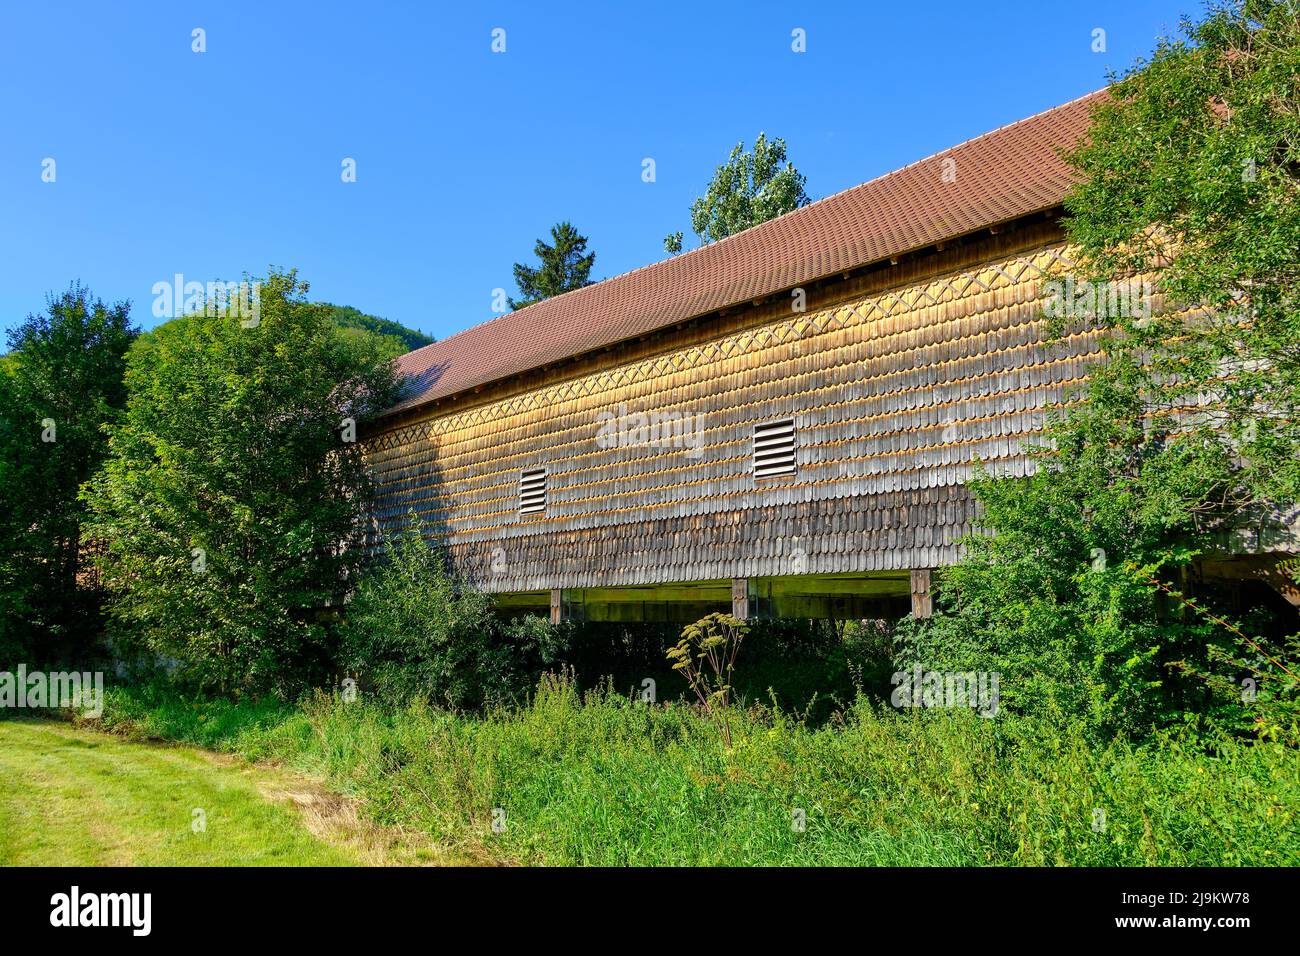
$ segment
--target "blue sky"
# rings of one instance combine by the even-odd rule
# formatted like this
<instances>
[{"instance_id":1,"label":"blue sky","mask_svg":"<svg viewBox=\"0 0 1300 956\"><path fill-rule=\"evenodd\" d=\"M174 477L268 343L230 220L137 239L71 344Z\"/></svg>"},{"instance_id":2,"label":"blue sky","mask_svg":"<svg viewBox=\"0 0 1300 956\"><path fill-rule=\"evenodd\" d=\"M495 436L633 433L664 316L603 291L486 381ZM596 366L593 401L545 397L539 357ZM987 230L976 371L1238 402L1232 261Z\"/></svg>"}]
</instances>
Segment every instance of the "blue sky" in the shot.
<instances>
[{"instance_id":1,"label":"blue sky","mask_svg":"<svg viewBox=\"0 0 1300 956\"><path fill-rule=\"evenodd\" d=\"M664 234L689 227L688 206L733 144L762 132L785 138L815 200L1103 85L1107 68L1123 68L1177 27L1179 13L1200 13L1199 0L1102 2L676 3L515 4L188 2L10 2L0 5L0 325L10 327L76 279L107 300L130 299L137 322L152 327L152 285L178 274L204 281L296 265L316 298L354 306L441 337L491 317L493 288L514 291L510 268L556 220L569 218L590 238L599 279L661 259ZM356 159L357 182L341 182L343 158ZM506 53L492 53L492 30L505 29ZM206 30L206 53L192 52L193 29ZM806 53L790 49L795 28L806 30ZM655 159L656 182L642 182L642 160ZM55 159L55 182L41 182L44 159ZM1105 53L1091 51L1096 28L1105 30Z\"/></svg>"}]
</instances>

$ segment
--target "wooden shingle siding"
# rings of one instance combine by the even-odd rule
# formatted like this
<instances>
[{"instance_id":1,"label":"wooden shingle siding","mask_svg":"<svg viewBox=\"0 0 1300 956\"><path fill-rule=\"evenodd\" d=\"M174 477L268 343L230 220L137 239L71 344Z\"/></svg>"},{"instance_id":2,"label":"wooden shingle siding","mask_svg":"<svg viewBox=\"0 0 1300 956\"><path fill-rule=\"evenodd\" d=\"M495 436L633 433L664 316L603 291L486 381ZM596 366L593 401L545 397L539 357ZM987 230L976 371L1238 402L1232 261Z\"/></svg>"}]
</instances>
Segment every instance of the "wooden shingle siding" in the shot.
<instances>
[{"instance_id":1,"label":"wooden shingle siding","mask_svg":"<svg viewBox=\"0 0 1300 956\"><path fill-rule=\"evenodd\" d=\"M1082 381L1097 349L1095 334L1083 331L1061 344L1047 345L1036 294L1043 279L1066 265L1058 229L1041 222L810 293L808 312L792 313L788 298L681 327L486 389L478 395L428 407L368 438L367 455L379 485L379 524L394 528L413 507L448 545L457 563L492 592L929 567L951 563L974 514L965 483L977 457L993 469L1024 475L1027 465L1020 443L1041 428L1044 409ZM754 425L792 418L797 429L798 472L755 481L752 471ZM596 439L604 422L637 414L673 413L677 429L639 433L634 426L604 444ZM546 467L546 513L519 516L520 473Z\"/></svg>"},{"instance_id":2,"label":"wooden shingle siding","mask_svg":"<svg viewBox=\"0 0 1300 956\"><path fill-rule=\"evenodd\" d=\"M561 580L563 588L619 586L708 580L725 577L893 571L906 570L919 562L928 567L949 563L955 555L950 541L969 530L970 494L961 487L836 500L802 502L781 508L779 518L737 511L619 523L589 530L555 532L544 535L503 537L453 543L450 551L458 566L488 592L542 590Z\"/></svg>"}]
</instances>

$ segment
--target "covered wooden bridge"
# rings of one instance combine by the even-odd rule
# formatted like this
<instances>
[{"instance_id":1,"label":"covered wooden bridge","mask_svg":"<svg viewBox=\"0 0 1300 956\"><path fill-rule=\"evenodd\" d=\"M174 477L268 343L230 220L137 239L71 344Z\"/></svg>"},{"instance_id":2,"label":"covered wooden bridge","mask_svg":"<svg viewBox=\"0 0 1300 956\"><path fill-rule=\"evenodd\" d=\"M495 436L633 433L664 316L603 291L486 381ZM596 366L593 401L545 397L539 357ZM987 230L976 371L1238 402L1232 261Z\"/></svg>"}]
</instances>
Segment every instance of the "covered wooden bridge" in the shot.
<instances>
[{"instance_id":1,"label":"covered wooden bridge","mask_svg":"<svg viewBox=\"0 0 1300 956\"><path fill-rule=\"evenodd\" d=\"M1027 468L1022 442L1042 427L1044 409L1081 381L1097 343L1089 332L1049 345L1037 297L1046 276L1068 266L1059 220L1072 175L1058 153L1085 133L1094 94L995 131L721 241L502 316L402 357L408 392L367 435L367 453L380 487L378 521L389 530L415 509L461 570L505 606L591 620L682 620L725 607L742 616L864 617L930 613L930 570L955 560L957 541L972 528L972 497L964 485L976 461L1019 475Z\"/></svg>"}]
</instances>

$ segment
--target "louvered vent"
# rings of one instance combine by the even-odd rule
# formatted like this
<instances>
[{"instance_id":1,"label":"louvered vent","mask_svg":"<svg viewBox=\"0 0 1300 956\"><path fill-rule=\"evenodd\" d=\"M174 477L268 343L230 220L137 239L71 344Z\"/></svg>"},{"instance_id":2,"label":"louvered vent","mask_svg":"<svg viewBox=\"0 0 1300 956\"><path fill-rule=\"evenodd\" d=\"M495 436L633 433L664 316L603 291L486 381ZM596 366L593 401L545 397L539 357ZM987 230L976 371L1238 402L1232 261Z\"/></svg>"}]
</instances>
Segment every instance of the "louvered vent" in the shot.
<instances>
[{"instance_id":1,"label":"louvered vent","mask_svg":"<svg viewBox=\"0 0 1300 956\"><path fill-rule=\"evenodd\" d=\"M521 516L530 514L541 513L546 510L547 498L547 470L543 468L526 470L521 473L519 493L519 511Z\"/></svg>"},{"instance_id":2,"label":"louvered vent","mask_svg":"<svg viewBox=\"0 0 1300 956\"><path fill-rule=\"evenodd\" d=\"M756 425L754 429L753 460L753 474L756 479L796 474L795 431L793 418L779 421Z\"/></svg>"}]
</instances>

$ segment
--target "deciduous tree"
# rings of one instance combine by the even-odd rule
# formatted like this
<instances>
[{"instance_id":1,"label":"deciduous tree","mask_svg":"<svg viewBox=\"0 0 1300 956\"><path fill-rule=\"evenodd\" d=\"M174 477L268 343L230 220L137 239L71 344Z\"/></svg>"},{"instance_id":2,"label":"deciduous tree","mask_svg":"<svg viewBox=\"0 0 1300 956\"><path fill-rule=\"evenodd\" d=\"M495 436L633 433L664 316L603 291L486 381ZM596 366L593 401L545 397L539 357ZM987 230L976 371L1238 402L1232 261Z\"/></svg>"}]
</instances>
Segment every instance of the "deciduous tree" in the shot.
<instances>
[{"instance_id":1,"label":"deciduous tree","mask_svg":"<svg viewBox=\"0 0 1300 956\"><path fill-rule=\"evenodd\" d=\"M254 322L236 315L195 313L143 336L130 353L126 377L129 395L124 419L109 428L109 456L101 473L83 492L95 515L86 535L108 546L100 567L113 593L113 636L178 662L187 674L209 687L290 688L308 685L333 664L335 636L322 609L340 606L360 565L369 483L354 429L394 397L395 373L374 336L340 336L325 307L305 301L306 285L292 272L270 274L260 287L260 313Z\"/></svg>"},{"instance_id":2,"label":"deciduous tree","mask_svg":"<svg viewBox=\"0 0 1300 956\"><path fill-rule=\"evenodd\" d=\"M737 143L726 162L718 167L703 196L696 198L690 207L692 228L703 243L715 241L777 217L807 204L810 200L805 191L806 179L788 160L786 143L781 137L769 141L760 131L752 152L745 152L743 142ZM665 250L671 253L681 252L681 232L665 237Z\"/></svg>"},{"instance_id":3,"label":"deciduous tree","mask_svg":"<svg viewBox=\"0 0 1300 956\"><path fill-rule=\"evenodd\" d=\"M106 305L83 287L75 286L60 296L50 298L45 312L30 317L7 334L10 351L0 368L0 670L6 660L77 663L99 631L99 595L78 545L87 510L78 497L79 487L99 466L108 448L103 426L116 420L125 404L124 357L137 332L130 323L128 303Z\"/></svg>"},{"instance_id":4,"label":"deciduous tree","mask_svg":"<svg viewBox=\"0 0 1300 956\"><path fill-rule=\"evenodd\" d=\"M1215 6L1201 22L1183 21L1181 37L1161 41L1154 52L1111 87L1111 97L1096 109L1088 141L1070 157L1082 180L1067 200L1069 236L1077 251L1081 278L1105 282L1151 271L1171 307L1149 322L1109 318L1111 352L1143 355L1151 371L1142 383L1161 429L1203 431L1205 439L1223 441L1243 459L1239 477L1248 493L1245 503L1300 500L1300 146L1300 17L1293 2L1237 0ZM1197 418L1177 417L1177 409L1214 394L1214 403Z\"/></svg>"},{"instance_id":5,"label":"deciduous tree","mask_svg":"<svg viewBox=\"0 0 1300 956\"><path fill-rule=\"evenodd\" d=\"M1233 730L1296 739L1300 709L1296 702L1294 618L1280 598L1237 609L1207 588L1187 597L1182 574L1197 554L1222 546L1222 533L1272 506L1292 506L1300 497L1300 317L1296 298L1300 253L1300 27L1293 4L1251 0L1218 5L1114 84L1095 114L1090 136L1071 156L1081 180L1066 202L1076 281L1101 288L1151 275L1165 308L1104 310L1056 317L1066 334L1090 324L1102 338L1104 359L1090 366L1088 388L1059 413L1034 456L1039 471L1027 479L988 476L972 485L981 504L982 534L970 539L965 559L941 579L941 612L930 622L911 622L901 630L902 660L936 668L998 670L1011 708L1069 716L1103 735L1212 717Z\"/></svg>"}]
</instances>

